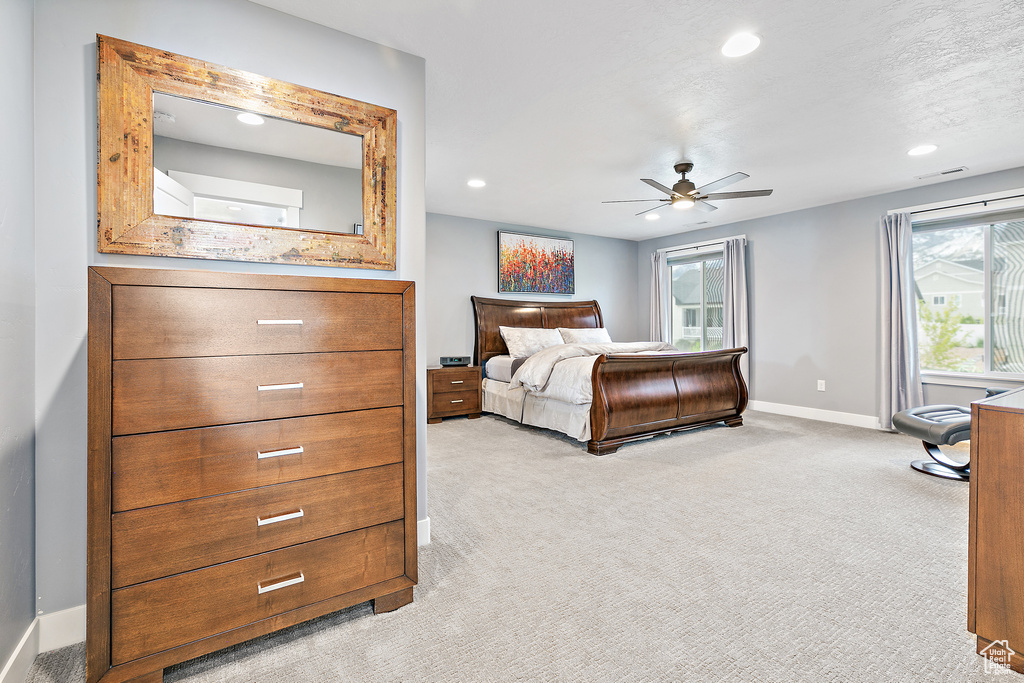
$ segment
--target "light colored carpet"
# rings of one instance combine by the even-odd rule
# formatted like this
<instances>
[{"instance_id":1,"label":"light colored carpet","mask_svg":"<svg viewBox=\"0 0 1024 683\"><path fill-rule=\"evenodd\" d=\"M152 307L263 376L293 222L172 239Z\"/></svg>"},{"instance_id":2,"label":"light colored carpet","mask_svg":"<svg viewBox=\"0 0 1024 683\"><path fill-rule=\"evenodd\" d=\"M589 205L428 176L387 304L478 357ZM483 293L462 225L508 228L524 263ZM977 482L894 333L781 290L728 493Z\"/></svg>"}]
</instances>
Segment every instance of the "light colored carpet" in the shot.
<instances>
[{"instance_id":1,"label":"light colored carpet","mask_svg":"<svg viewBox=\"0 0 1024 683\"><path fill-rule=\"evenodd\" d=\"M967 485L922 475L907 466L924 455L919 442L904 436L773 415L748 413L743 428L712 427L624 446L617 454L597 458L569 439L490 416L478 420L454 419L428 427L428 497L434 542L420 550L420 582L413 604L379 617L362 605L168 669L164 680L184 683L310 681L492 681L529 680L857 681L988 680L966 627ZM29 682L84 681L82 645L39 656Z\"/></svg>"}]
</instances>

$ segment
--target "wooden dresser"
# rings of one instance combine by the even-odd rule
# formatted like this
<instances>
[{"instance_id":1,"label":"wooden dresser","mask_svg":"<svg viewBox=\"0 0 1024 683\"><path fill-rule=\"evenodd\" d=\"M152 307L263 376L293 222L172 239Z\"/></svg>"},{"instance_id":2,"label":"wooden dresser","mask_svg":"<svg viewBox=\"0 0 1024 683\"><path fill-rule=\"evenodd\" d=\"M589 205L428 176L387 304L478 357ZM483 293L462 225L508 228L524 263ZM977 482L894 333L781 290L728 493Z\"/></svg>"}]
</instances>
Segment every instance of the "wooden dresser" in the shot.
<instances>
[{"instance_id":1,"label":"wooden dresser","mask_svg":"<svg viewBox=\"0 0 1024 683\"><path fill-rule=\"evenodd\" d=\"M87 681L159 681L166 666L371 599L377 613L410 603L417 578L416 532L414 286L410 282L97 267L89 271L89 391Z\"/></svg>"},{"instance_id":2,"label":"wooden dresser","mask_svg":"<svg viewBox=\"0 0 1024 683\"><path fill-rule=\"evenodd\" d=\"M977 635L977 652L996 660L1003 660L1018 672L1024 673L1024 388L972 403L969 549L968 562L968 629ZM1015 653L1009 657L1004 644Z\"/></svg>"}]
</instances>

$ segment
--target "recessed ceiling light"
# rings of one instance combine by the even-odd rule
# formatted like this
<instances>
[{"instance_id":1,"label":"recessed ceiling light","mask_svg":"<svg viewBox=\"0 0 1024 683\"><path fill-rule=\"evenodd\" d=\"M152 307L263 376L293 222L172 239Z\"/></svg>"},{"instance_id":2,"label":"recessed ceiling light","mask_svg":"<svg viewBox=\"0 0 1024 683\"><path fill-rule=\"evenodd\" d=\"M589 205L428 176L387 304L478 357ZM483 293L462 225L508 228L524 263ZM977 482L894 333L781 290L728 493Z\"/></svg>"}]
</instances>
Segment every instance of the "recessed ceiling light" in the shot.
<instances>
[{"instance_id":1,"label":"recessed ceiling light","mask_svg":"<svg viewBox=\"0 0 1024 683\"><path fill-rule=\"evenodd\" d=\"M750 53L756 49L760 43L760 38L751 33L743 32L734 35L722 46L722 54L729 57L739 57Z\"/></svg>"},{"instance_id":2,"label":"recessed ceiling light","mask_svg":"<svg viewBox=\"0 0 1024 683\"><path fill-rule=\"evenodd\" d=\"M656 213L648 213L645 215L645 219L651 221L658 220L660 217L660 215Z\"/></svg>"},{"instance_id":3,"label":"recessed ceiling light","mask_svg":"<svg viewBox=\"0 0 1024 683\"><path fill-rule=\"evenodd\" d=\"M248 125L261 125L264 123L264 119L260 116L256 114L248 112L244 112L237 115L237 120Z\"/></svg>"},{"instance_id":4,"label":"recessed ceiling light","mask_svg":"<svg viewBox=\"0 0 1024 683\"><path fill-rule=\"evenodd\" d=\"M467 186L474 188L481 188L486 186L486 182L481 179L472 179L467 182Z\"/></svg>"},{"instance_id":5,"label":"recessed ceiling light","mask_svg":"<svg viewBox=\"0 0 1024 683\"><path fill-rule=\"evenodd\" d=\"M939 148L933 144L925 144L913 148L908 151L907 154L912 156L916 156L925 155L934 152Z\"/></svg>"}]
</instances>

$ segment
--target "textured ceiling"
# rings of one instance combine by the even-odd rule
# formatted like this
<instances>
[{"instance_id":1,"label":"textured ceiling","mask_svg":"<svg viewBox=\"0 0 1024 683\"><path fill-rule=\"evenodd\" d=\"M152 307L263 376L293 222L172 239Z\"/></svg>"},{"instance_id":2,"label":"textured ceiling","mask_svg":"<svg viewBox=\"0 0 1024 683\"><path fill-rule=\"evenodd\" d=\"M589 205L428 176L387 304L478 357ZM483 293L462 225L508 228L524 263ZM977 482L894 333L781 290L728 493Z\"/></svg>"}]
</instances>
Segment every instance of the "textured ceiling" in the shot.
<instances>
[{"instance_id":1,"label":"textured ceiling","mask_svg":"<svg viewBox=\"0 0 1024 683\"><path fill-rule=\"evenodd\" d=\"M1024 165L1024 3L1020 0L850 0L846 2L751 0L652 2L637 0L518 0L378 0L363 2L324 0L258 0L262 4L426 59L427 137L427 211L619 238L642 239L679 232L695 221L721 224L922 185L914 176L963 165L970 176ZM601 205L602 200L658 197L638 179L648 176L669 186L678 179L671 166L682 159L696 163L690 177L699 185L740 170L752 176L727 190L774 188L771 197L720 201L714 214L662 210L658 222L632 216L646 204ZM724 40L739 30L751 30L763 38L759 50L732 60L719 53ZM923 157L907 157L906 150L926 141L939 145L939 151ZM470 177L484 178L489 185L480 191L465 186Z\"/></svg>"}]
</instances>

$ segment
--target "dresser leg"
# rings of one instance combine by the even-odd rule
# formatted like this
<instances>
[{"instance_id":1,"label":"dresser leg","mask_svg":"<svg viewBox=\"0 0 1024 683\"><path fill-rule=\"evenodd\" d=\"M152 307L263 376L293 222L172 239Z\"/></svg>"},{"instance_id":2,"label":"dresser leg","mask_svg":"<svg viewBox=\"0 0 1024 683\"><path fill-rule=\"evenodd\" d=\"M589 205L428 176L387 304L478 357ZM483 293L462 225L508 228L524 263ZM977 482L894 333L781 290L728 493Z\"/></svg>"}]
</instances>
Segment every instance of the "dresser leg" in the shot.
<instances>
[{"instance_id":1,"label":"dresser leg","mask_svg":"<svg viewBox=\"0 0 1024 683\"><path fill-rule=\"evenodd\" d=\"M133 678L125 683L162 683L163 679L163 669L161 669L156 671Z\"/></svg>"},{"instance_id":2,"label":"dresser leg","mask_svg":"<svg viewBox=\"0 0 1024 683\"><path fill-rule=\"evenodd\" d=\"M482 413L473 413L468 415L469 420L470 419L477 419L482 417Z\"/></svg>"},{"instance_id":3,"label":"dresser leg","mask_svg":"<svg viewBox=\"0 0 1024 683\"><path fill-rule=\"evenodd\" d=\"M437 424L442 422L442 418L428 418L427 421L428 424Z\"/></svg>"},{"instance_id":4,"label":"dresser leg","mask_svg":"<svg viewBox=\"0 0 1024 683\"><path fill-rule=\"evenodd\" d=\"M413 588L411 587L374 599L373 604L374 613L379 614L395 610L413 601Z\"/></svg>"}]
</instances>

